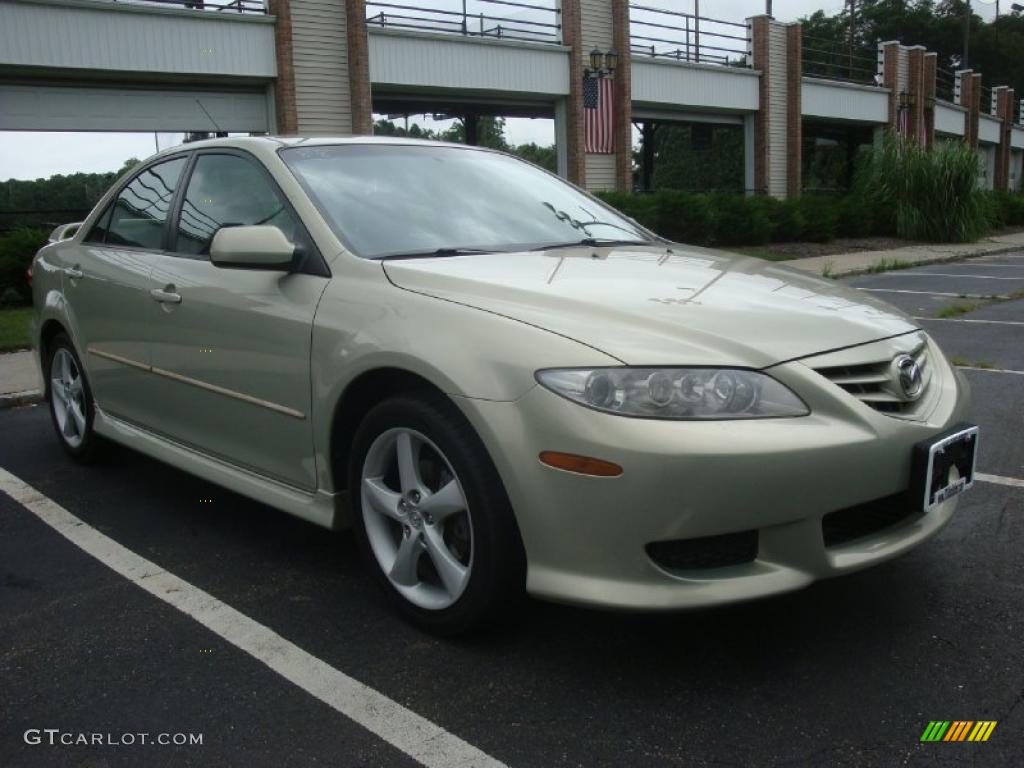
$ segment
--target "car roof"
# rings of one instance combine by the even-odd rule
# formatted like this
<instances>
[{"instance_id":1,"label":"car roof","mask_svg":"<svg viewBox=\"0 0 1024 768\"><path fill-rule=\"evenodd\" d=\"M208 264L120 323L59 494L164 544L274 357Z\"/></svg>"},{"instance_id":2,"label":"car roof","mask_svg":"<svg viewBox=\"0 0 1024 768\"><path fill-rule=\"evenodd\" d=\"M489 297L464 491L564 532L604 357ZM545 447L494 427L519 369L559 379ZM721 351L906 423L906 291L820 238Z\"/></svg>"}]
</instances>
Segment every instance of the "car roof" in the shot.
<instances>
[{"instance_id":1,"label":"car roof","mask_svg":"<svg viewBox=\"0 0 1024 768\"><path fill-rule=\"evenodd\" d=\"M341 145L347 144L358 145L362 144L420 146L444 146L472 150L487 149L468 145L424 139L415 139L393 136L280 136L266 135L264 136L242 136L210 139L197 141L170 147L154 155L153 158L192 150L218 147L244 149L258 155L273 154L283 147Z\"/></svg>"}]
</instances>

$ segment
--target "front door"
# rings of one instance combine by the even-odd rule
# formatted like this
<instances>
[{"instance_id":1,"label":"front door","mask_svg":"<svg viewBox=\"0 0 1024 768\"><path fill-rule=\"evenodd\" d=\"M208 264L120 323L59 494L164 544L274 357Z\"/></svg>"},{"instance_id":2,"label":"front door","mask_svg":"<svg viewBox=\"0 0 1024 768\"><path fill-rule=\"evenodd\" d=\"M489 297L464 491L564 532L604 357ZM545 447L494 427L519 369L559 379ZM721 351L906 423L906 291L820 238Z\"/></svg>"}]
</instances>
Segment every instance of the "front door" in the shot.
<instances>
[{"instance_id":1,"label":"front door","mask_svg":"<svg viewBox=\"0 0 1024 768\"><path fill-rule=\"evenodd\" d=\"M209 259L209 246L215 231L224 226L271 224L279 227L292 242L308 243L306 233L265 170L254 159L238 154L203 153L197 156L181 202L172 252L159 258L152 275L169 301L163 301L152 347L154 378L160 382L159 409L153 428L175 440L222 459L300 488L314 489L316 475L312 442L310 351L313 316L328 279L314 274L215 266Z\"/></svg>"}]
</instances>

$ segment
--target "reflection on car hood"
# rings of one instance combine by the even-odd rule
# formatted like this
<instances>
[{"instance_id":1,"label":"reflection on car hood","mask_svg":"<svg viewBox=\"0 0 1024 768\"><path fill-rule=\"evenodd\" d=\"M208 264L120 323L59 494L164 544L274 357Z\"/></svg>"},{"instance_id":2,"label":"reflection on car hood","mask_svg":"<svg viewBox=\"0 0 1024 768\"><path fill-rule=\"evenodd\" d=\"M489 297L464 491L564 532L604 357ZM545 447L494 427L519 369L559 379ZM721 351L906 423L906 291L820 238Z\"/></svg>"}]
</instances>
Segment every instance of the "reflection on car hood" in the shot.
<instances>
[{"instance_id":1,"label":"reflection on car hood","mask_svg":"<svg viewBox=\"0 0 1024 768\"><path fill-rule=\"evenodd\" d=\"M687 246L620 246L609 248L573 248L536 252L502 253L384 262L387 277L398 287L494 312L575 339L632 365L694 364L741 365L759 367L913 331L917 327L895 309L859 291L770 262Z\"/></svg>"}]
</instances>

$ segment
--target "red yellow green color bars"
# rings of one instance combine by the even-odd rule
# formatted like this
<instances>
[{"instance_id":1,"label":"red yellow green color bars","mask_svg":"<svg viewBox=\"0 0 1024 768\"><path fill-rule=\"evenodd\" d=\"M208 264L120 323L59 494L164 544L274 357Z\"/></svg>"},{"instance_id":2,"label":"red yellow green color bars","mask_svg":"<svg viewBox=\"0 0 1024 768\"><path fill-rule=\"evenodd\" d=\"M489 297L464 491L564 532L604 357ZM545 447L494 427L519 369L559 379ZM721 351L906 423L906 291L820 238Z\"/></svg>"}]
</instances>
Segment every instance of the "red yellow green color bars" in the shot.
<instances>
[{"instance_id":1,"label":"red yellow green color bars","mask_svg":"<svg viewBox=\"0 0 1024 768\"><path fill-rule=\"evenodd\" d=\"M930 721L920 739L921 742L936 742L940 741L957 742L969 741L976 742L988 741L998 721Z\"/></svg>"}]
</instances>

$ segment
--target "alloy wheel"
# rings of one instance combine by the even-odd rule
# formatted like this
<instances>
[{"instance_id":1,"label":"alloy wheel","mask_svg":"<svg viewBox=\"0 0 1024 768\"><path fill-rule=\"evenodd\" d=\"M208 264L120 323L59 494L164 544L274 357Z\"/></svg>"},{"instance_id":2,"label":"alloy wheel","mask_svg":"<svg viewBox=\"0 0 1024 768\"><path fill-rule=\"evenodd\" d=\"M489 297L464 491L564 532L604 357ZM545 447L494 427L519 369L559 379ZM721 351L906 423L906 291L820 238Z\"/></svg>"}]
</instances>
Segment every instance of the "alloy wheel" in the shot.
<instances>
[{"instance_id":1,"label":"alloy wheel","mask_svg":"<svg viewBox=\"0 0 1024 768\"><path fill-rule=\"evenodd\" d=\"M362 515L369 543L379 565L395 589L414 605L429 610L442 610L454 604L466 589L473 565L473 526L464 490L451 464L434 442L417 430L393 427L378 435L367 452L362 468L360 485Z\"/></svg>"},{"instance_id":2,"label":"alloy wheel","mask_svg":"<svg viewBox=\"0 0 1024 768\"><path fill-rule=\"evenodd\" d=\"M61 347L54 354L50 369L50 389L52 408L61 438L72 448L78 448L85 438L87 425L85 395L82 376L77 363L68 349Z\"/></svg>"}]
</instances>

